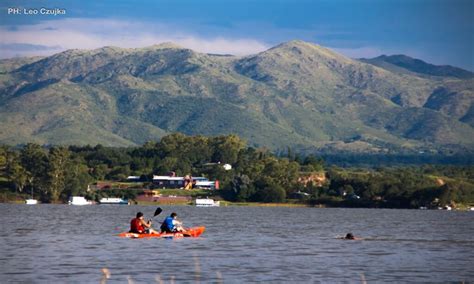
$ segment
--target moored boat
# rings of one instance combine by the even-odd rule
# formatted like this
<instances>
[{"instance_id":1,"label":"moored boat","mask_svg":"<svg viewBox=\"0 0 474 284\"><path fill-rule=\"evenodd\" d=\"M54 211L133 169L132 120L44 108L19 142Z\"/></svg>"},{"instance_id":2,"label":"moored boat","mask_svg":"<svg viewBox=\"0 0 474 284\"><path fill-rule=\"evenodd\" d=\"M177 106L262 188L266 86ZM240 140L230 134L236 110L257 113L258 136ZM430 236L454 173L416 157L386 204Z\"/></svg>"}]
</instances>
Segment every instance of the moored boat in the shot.
<instances>
[{"instance_id":1,"label":"moored boat","mask_svg":"<svg viewBox=\"0 0 474 284\"><path fill-rule=\"evenodd\" d=\"M85 197L79 196L71 196L68 202L69 205L91 205L92 203L92 202L85 199Z\"/></svg>"},{"instance_id":2,"label":"moored boat","mask_svg":"<svg viewBox=\"0 0 474 284\"><path fill-rule=\"evenodd\" d=\"M129 203L130 202L126 199L118 198L101 198L99 201L100 204L111 204L124 205L128 205Z\"/></svg>"},{"instance_id":3,"label":"moored boat","mask_svg":"<svg viewBox=\"0 0 474 284\"><path fill-rule=\"evenodd\" d=\"M207 198L205 199L196 199L195 202L196 206L199 207L216 207L220 206L220 201L214 201L213 199L209 199Z\"/></svg>"},{"instance_id":4,"label":"moored boat","mask_svg":"<svg viewBox=\"0 0 474 284\"><path fill-rule=\"evenodd\" d=\"M25 203L28 205L34 205L38 204L38 200L34 199L34 195L33 188L31 188L31 196L30 198L25 200Z\"/></svg>"}]
</instances>

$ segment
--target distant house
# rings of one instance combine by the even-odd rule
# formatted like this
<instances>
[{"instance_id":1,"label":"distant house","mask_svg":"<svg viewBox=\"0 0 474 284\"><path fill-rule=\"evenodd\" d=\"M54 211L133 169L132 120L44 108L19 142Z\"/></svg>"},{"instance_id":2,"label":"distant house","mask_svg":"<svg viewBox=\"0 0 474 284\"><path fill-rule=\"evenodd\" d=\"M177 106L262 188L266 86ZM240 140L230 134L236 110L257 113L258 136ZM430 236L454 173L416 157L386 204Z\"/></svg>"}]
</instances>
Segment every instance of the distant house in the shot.
<instances>
[{"instance_id":1,"label":"distant house","mask_svg":"<svg viewBox=\"0 0 474 284\"><path fill-rule=\"evenodd\" d=\"M184 177L182 177L160 176L154 175L153 178L153 185L159 188L180 188L184 187Z\"/></svg>"},{"instance_id":2,"label":"distant house","mask_svg":"<svg viewBox=\"0 0 474 284\"><path fill-rule=\"evenodd\" d=\"M211 189L219 189L219 181L210 181L204 177L185 177L167 176L163 176L153 175L153 185L157 188L184 188L187 181L191 180L192 184L192 188Z\"/></svg>"}]
</instances>

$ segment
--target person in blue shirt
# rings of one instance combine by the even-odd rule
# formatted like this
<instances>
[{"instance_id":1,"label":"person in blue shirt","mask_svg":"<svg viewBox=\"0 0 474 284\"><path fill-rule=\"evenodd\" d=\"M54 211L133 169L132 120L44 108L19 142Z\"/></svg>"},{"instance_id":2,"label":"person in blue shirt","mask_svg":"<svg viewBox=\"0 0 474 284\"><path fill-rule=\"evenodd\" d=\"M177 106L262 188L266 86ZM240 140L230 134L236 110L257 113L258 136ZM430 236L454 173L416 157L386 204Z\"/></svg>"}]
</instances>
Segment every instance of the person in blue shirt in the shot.
<instances>
[{"instance_id":1,"label":"person in blue shirt","mask_svg":"<svg viewBox=\"0 0 474 284\"><path fill-rule=\"evenodd\" d=\"M183 232L184 230L182 226L182 222L178 220L177 219L177 214L174 212L164 220L160 228L162 233L168 233L179 232Z\"/></svg>"}]
</instances>

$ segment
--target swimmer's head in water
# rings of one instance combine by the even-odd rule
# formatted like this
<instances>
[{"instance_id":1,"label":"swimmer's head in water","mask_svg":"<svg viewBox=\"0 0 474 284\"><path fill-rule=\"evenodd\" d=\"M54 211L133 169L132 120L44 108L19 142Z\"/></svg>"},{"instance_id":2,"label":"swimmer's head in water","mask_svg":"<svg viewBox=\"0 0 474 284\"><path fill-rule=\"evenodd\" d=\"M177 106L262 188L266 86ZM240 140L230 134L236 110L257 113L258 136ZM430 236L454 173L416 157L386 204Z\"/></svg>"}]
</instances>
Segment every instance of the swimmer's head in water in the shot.
<instances>
[{"instance_id":1,"label":"swimmer's head in water","mask_svg":"<svg viewBox=\"0 0 474 284\"><path fill-rule=\"evenodd\" d=\"M347 233L345 237L345 239L355 239L354 235L351 233Z\"/></svg>"}]
</instances>

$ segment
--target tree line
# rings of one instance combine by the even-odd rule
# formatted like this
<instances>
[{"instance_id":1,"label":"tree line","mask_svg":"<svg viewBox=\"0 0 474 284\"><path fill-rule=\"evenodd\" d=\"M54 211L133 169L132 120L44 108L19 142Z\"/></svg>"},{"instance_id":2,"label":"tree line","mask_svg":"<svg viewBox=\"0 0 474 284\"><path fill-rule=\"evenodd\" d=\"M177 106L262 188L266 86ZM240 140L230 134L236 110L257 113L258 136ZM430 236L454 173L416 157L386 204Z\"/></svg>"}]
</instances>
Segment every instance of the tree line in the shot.
<instances>
[{"instance_id":1,"label":"tree line","mask_svg":"<svg viewBox=\"0 0 474 284\"><path fill-rule=\"evenodd\" d=\"M0 181L2 188L19 193L33 193L44 202L65 202L69 196L85 194L89 184L99 181L123 181L130 175L147 176L167 174L172 171L181 176L189 174L195 176L204 176L213 180L218 180L225 189L229 189L234 180L240 178L252 180L252 194L238 190L229 198L249 199L259 195L255 200L266 200L264 191L273 186L283 196L277 201L283 201L287 191L293 189L299 169L322 170L322 161L313 156L309 156L300 163L284 158L278 158L265 149L257 149L247 146L245 141L235 135L211 137L199 136L188 136L176 133L164 137L159 141L148 142L139 147L122 148L98 146L58 146L44 147L33 143L29 143L19 148L4 145L0 147L0 174L4 179ZM232 164L232 170L224 170L222 164Z\"/></svg>"},{"instance_id":2,"label":"tree line","mask_svg":"<svg viewBox=\"0 0 474 284\"><path fill-rule=\"evenodd\" d=\"M474 168L470 166L439 166L426 165L422 166L388 167L370 169L365 168L353 169L345 169L334 167L328 168L327 175L330 181L326 186L326 189L320 189L319 193L324 192L331 203L339 200L341 205L371 207L406 208L415 208L424 207L431 208L442 207L447 205L456 207L458 203L467 204L474 204ZM344 200L340 200L340 196L349 196Z\"/></svg>"},{"instance_id":3,"label":"tree line","mask_svg":"<svg viewBox=\"0 0 474 284\"><path fill-rule=\"evenodd\" d=\"M245 141L235 135L210 137L202 136L188 136L176 133L164 137L159 141L148 142L141 146L125 148L97 146L57 146L45 147L32 143L20 147L0 146L0 187L3 193L27 195L33 192L35 197L45 202L65 202L71 195L85 195L89 185L98 181L123 181L130 175L146 176L161 175L174 171L178 176L188 175L204 176L212 180L219 180L223 190L219 191L224 199L235 201L276 202L284 202L296 197L298 202L339 206L359 206L412 207L460 202L466 203L473 202L473 168L469 166L462 167L454 166L397 167L374 169L361 168L357 169L339 168L326 165L322 159L314 155L304 155L293 153L289 148L286 155L275 155L267 149L248 147ZM302 183L300 178L311 173L321 173L327 178L322 184ZM127 196L134 199L137 189L128 191ZM233 165L231 170L224 169L223 164ZM435 176L444 176L443 180L436 179ZM118 194L112 190L109 194Z\"/></svg>"}]
</instances>

